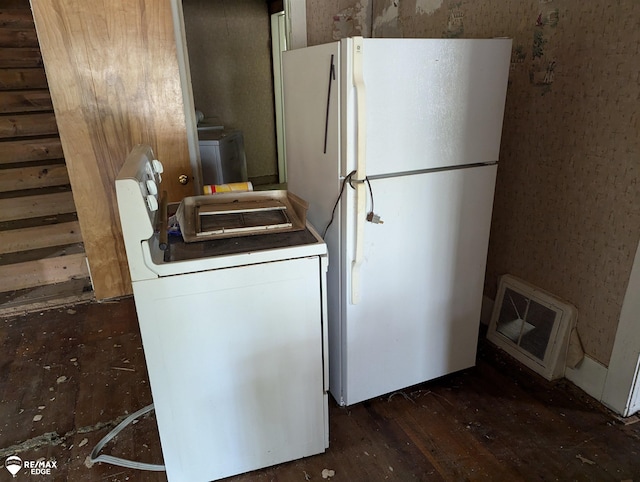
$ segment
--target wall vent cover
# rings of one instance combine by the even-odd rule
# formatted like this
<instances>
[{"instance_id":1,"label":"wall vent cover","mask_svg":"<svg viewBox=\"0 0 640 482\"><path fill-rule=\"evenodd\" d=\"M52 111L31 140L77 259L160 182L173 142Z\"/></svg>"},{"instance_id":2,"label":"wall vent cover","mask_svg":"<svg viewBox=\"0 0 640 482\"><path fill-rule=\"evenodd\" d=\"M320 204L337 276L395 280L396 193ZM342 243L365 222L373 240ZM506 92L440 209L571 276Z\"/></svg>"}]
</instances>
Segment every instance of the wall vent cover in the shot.
<instances>
[{"instance_id":1,"label":"wall vent cover","mask_svg":"<svg viewBox=\"0 0 640 482\"><path fill-rule=\"evenodd\" d=\"M576 319L576 311L573 306L544 291L510 275L503 275L501 278L491 320L487 334L489 340L531 369L550 380L564 377L567 348L570 334Z\"/></svg>"}]
</instances>

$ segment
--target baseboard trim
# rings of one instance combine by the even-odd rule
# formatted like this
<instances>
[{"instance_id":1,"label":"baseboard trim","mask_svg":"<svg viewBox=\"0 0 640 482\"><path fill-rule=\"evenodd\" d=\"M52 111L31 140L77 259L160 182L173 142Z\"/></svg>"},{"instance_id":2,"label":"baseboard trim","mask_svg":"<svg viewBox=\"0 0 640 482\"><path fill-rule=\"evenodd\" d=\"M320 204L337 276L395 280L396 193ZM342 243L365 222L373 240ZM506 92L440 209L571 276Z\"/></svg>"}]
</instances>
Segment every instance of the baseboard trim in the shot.
<instances>
[{"instance_id":1,"label":"baseboard trim","mask_svg":"<svg viewBox=\"0 0 640 482\"><path fill-rule=\"evenodd\" d=\"M602 401L605 383L608 371L607 367L586 355L578 366L574 369L567 367L565 371L565 377L585 392L600 402Z\"/></svg>"}]
</instances>

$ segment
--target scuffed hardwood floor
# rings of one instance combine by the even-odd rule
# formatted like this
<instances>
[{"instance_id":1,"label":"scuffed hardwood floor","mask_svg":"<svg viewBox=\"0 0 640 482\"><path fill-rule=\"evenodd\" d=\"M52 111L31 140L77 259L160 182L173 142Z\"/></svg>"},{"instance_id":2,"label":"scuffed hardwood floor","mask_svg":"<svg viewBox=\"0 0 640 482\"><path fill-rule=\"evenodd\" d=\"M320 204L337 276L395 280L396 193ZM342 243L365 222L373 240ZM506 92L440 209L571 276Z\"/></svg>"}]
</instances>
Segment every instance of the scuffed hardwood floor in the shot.
<instances>
[{"instance_id":1,"label":"scuffed hardwood floor","mask_svg":"<svg viewBox=\"0 0 640 482\"><path fill-rule=\"evenodd\" d=\"M330 449L324 454L227 479L231 481L323 481L323 468L334 471L333 481L519 481L640 481L640 424L625 424L566 381L548 383L481 340L477 367L348 408L330 404ZM142 472L101 463L89 468L87 457L96 443L126 415L152 402L133 302L130 298L114 302L85 304L1 319L0 328L0 463L0 480L10 480L10 475L2 466L7 456L15 454L26 460L54 459L58 464L49 477L21 472L15 480L98 481L165 481L164 473ZM128 428L105 448L105 453L152 463L163 463L154 417L150 415Z\"/></svg>"}]
</instances>

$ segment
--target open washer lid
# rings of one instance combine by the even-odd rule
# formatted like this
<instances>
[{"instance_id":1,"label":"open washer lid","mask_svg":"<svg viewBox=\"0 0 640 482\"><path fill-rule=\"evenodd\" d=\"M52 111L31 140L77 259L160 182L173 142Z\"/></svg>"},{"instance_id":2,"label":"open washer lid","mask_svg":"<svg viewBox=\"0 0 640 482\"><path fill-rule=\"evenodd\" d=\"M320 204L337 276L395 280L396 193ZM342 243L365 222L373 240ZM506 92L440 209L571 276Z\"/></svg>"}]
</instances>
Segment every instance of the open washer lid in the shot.
<instances>
[{"instance_id":1,"label":"open washer lid","mask_svg":"<svg viewBox=\"0 0 640 482\"><path fill-rule=\"evenodd\" d=\"M256 192L234 192L210 195L193 196L182 199L176 214L184 240L188 243L223 238L258 235L304 230L308 203L292 193L285 190L273 190Z\"/></svg>"}]
</instances>

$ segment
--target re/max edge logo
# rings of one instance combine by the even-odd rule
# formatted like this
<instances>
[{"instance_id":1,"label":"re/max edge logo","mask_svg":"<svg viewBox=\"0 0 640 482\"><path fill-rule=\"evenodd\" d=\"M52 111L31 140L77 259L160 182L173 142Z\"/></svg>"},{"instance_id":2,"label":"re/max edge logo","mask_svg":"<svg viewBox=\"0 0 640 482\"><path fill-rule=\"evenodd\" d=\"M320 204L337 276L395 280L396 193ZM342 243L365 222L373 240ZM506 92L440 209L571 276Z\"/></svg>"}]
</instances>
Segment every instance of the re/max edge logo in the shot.
<instances>
[{"instance_id":1,"label":"re/max edge logo","mask_svg":"<svg viewBox=\"0 0 640 482\"><path fill-rule=\"evenodd\" d=\"M5 461L5 467L15 478L19 471L23 469L28 470L31 475L51 475L52 469L57 469L57 461L53 460L23 460L19 457L15 455L7 457Z\"/></svg>"}]
</instances>

